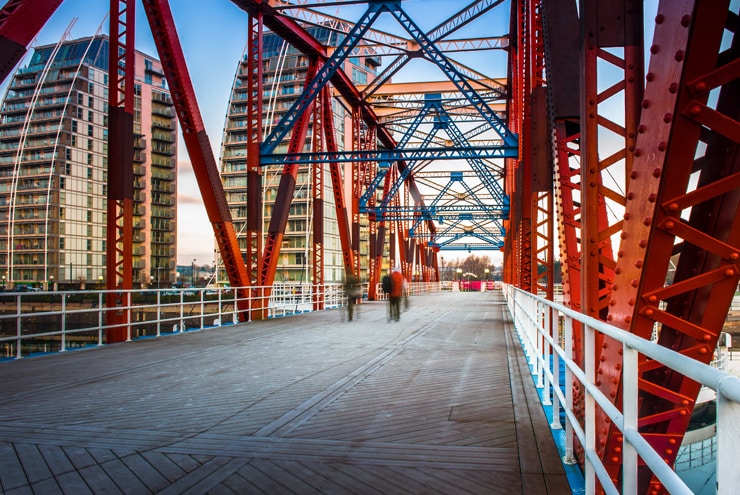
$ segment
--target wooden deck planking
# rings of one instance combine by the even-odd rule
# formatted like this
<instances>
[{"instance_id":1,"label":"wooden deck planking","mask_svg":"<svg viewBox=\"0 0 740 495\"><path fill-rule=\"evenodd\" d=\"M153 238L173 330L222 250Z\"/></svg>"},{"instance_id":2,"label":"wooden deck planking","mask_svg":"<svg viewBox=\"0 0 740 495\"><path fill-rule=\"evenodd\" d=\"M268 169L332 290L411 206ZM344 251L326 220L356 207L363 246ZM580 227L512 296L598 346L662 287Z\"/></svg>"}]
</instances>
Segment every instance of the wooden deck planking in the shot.
<instances>
[{"instance_id":1,"label":"wooden deck planking","mask_svg":"<svg viewBox=\"0 0 740 495\"><path fill-rule=\"evenodd\" d=\"M37 492L52 493L487 493L567 493L568 486L530 377L523 355L513 339L499 293L444 293L415 298L400 323L385 323L385 304L367 303L359 321L343 323L334 311L132 342L90 350L0 364L0 394L7 399L0 407L0 489L5 493Z\"/></svg>"}]
</instances>

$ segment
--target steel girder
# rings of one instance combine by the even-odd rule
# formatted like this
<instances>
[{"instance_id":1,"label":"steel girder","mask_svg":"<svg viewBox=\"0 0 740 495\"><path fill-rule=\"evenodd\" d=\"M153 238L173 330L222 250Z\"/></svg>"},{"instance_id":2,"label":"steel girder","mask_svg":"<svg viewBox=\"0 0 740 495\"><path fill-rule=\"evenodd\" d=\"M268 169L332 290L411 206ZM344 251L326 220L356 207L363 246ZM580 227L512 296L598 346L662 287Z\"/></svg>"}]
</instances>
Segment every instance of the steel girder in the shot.
<instances>
[{"instance_id":1,"label":"steel girder","mask_svg":"<svg viewBox=\"0 0 740 495\"><path fill-rule=\"evenodd\" d=\"M26 52L27 47L62 2L62 0L9 0L0 10L0 82L4 81Z\"/></svg>"},{"instance_id":2,"label":"steel girder","mask_svg":"<svg viewBox=\"0 0 740 495\"><path fill-rule=\"evenodd\" d=\"M334 163L365 162L369 161L390 163L398 161L491 159L517 157L517 148L505 145L503 146L473 146L466 148L417 148L338 151L334 152L310 153L262 154L261 159L261 165L282 165L288 162L309 163Z\"/></svg>"},{"instance_id":3,"label":"steel girder","mask_svg":"<svg viewBox=\"0 0 740 495\"><path fill-rule=\"evenodd\" d=\"M230 283L235 287L249 287L251 283L245 264L240 251L215 159L199 110L185 60L167 0L142 0L166 78L168 83L191 162L209 219L213 227L215 236ZM239 308L243 312L249 309L247 299L250 294L241 288Z\"/></svg>"},{"instance_id":4,"label":"steel girder","mask_svg":"<svg viewBox=\"0 0 740 495\"><path fill-rule=\"evenodd\" d=\"M133 198L134 104L135 23L134 0L110 0L110 25L108 97L109 118L108 165L107 185L108 189L106 247L106 288L120 292L107 292L106 297L106 324L110 327L106 332L106 342L123 342L129 338L130 311L126 308L130 306L131 290L133 286Z\"/></svg>"},{"instance_id":5,"label":"steel girder","mask_svg":"<svg viewBox=\"0 0 740 495\"><path fill-rule=\"evenodd\" d=\"M710 362L740 277L740 122L740 64L740 39L737 32L737 5L730 11L730 2L701 0L681 3L662 1L659 5L639 125L637 129L633 163L608 319L613 324L648 339L657 325L658 343L706 364ZM669 465L674 462L701 385L643 358L639 363L639 429ZM605 340L599 372L604 376L601 390L619 402L622 394L619 347ZM621 436L609 426L602 455L613 478L619 474ZM665 492L647 469L641 469L637 490ZM723 45L726 30L733 32L732 43ZM670 270L671 260L676 264L675 273ZM607 422L597 423L597 432Z\"/></svg>"},{"instance_id":6,"label":"steel girder","mask_svg":"<svg viewBox=\"0 0 740 495\"><path fill-rule=\"evenodd\" d=\"M259 268L262 263L263 224L262 211L263 204L262 191L262 171L259 159L259 150L263 132L262 122L263 108L263 61L262 57L263 31L263 20L262 11L248 14L248 36L246 65L248 94L247 101L248 109L247 178L247 196L249 200L247 204L245 263L249 279L252 283L257 284L259 276Z\"/></svg>"}]
</instances>

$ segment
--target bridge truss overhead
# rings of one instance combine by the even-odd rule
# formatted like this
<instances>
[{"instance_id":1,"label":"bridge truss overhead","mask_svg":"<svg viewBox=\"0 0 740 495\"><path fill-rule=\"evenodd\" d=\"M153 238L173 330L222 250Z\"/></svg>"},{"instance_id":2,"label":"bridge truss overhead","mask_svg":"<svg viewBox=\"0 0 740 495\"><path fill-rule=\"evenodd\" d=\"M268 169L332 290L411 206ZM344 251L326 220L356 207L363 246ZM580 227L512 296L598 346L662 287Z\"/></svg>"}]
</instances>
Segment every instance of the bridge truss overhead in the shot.
<instances>
[{"instance_id":1,"label":"bridge truss overhead","mask_svg":"<svg viewBox=\"0 0 740 495\"><path fill-rule=\"evenodd\" d=\"M399 264L408 280L438 280L437 255L442 250L503 250L505 282L553 297L553 260L561 259L565 304L706 363L710 361L740 277L740 159L738 3L727 0L658 1L656 13L645 19L642 2L585 0L470 0L466 2L435 2L434 12L404 1L232 0L247 16L248 155L248 235L245 253L239 246L167 0L143 0L206 207L231 284L251 293L255 285L272 286L299 163L329 168L345 271L361 273L360 240L368 240L367 271L371 299L383 266ZM664 460L672 464L689 422L699 386L644 359L640 363L640 426ZM261 109L263 35L269 29L305 55L310 71L302 93L269 135L264 135ZM0 43L20 53L59 2L11 0L0 14ZM624 444L602 412L583 406L580 419L596 428L598 438L594 449L618 484ZM597 338L599 387L621 407L621 348L606 338ZM267 233L261 215L261 169L270 163L283 165L283 175ZM109 289L125 283L126 221L115 226L119 251L108 257ZM360 84L344 67L352 58L376 66L375 77ZM308 32L313 25L337 32L338 46L326 47ZM637 493L661 493L662 488L645 468L638 481ZM333 125L332 104L346 107L348 117L342 141ZM15 29L34 4L43 6L36 23ZM321 229L313 233L314 265L323 264ZM239 310L261 318L264 307L245 306ZM124 200L128 184L121 184L112 201ZM583 339L576 338L575 358L582 361ZM113 13L133 1L111 0ZM129 120L111 117L111 131ZM120 81L132 67L126 63L119 70ZM118 128L121 145L129 132ZM647 47L644 32L654 33ZM3 65L18 57L9 52ZM118 175L126 182L125 163ZM317 192L317 206L325 199Z\"/></svg>"}]
</instances>

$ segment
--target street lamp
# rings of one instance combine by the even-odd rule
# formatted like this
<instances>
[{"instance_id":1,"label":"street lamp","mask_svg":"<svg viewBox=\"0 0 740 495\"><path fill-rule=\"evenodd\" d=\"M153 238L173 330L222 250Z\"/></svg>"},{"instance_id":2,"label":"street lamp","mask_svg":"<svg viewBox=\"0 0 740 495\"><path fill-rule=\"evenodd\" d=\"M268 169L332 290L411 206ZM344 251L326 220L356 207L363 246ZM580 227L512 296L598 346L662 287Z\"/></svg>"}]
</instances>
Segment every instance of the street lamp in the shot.
<instances>
[{"instance_id":1,"label":"street lamp","mask_svg":"<svg viewBox=\"0 0 740 495\"><path fill-rule=\"evenodd\" d=\"M191 266L191 287L195 287L195 265L196 259L193 259Z\"/></svg>"},{"instance_id":2,"label":"street lamp","mask_svg":"<svg viewBox=\"0 0 740 495\"><path fill-rule=\"evenodd\" d=\"M98 279L101 290L105 289L104 288L103 283L104 278L101 274L100 276L99 274Z\"/></svg>"},{"instance_id":3,"label":"street lamp","mask_svg":"<svg viewBox=\"0 0 740 495\"><path fill-rule=\"evenodd\" d=\"M52 291L54 290L54 276L52 275L51 274L49 278L50 280L50 285L49 290Z\"/></svg>"}]
</instances>

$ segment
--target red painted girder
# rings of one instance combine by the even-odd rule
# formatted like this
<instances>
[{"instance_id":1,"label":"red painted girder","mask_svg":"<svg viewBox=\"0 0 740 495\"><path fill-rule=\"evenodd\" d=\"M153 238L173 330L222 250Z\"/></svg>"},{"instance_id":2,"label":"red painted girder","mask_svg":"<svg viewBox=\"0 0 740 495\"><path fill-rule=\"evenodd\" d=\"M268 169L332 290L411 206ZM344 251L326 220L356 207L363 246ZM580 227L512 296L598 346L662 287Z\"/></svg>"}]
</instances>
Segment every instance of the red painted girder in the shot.
<instances>
[{"instance_id":1,"label":"red painted girder","mask_svg":"<svg viewBox=\"0 0 740 495\"><path fill-rule=\"evenodd\" d=\"M311 265L312 275L311 281L313 288L313 310L324 310L324 296L325 292L324 283L324 216L323 212L324 204L324 163L316 163L311 165L311 184L313 208L312 227L312 261ZM323 106L325 102L323 98L318 98L315 106L313 118L315 132L312 133L312 152L316 153L324 150L324 137L322 115Z\"/></svg>"},{"instance_id":2,"label":"red painted girder","mask_svg":"<svg viewBox=\"0 0 740 495\"><path fill-rule=\"evenodd\" d=\"M352 274L355 265L349 219L349 213L344 196L344 183L339 163L331 163L329 166L335 205L335 209L342 251L345 274ZM334 126L334 116L332 106L332 95L329 87L325 86L319 96L323 114L323 128L327 152L335 152L339 150L336 140L336 134Z\"/></svg>"},{"instance_id":3,"label":"red painted girder","mask_svg":"<svg viewBox=\"0 0 740 495\"><path fill-rule=\"evenodd\" d=\"M259 150L263 135L262 123L263 115L263 22L261 13L257 12L248 16L247 78L248 93L247 102L248 106L247 137L247 196L248 200L245 238L246 244L246 268L250 281L257 283L258 277L258 271L262 261L263 221L262 173L259 157Z\"/></svg>"},{"instance_id":4,"label":"red painted girder","mask_svg":"<svg viewBox=\"0 0 740 495\"><path fill-rule=\"evenodd\" d=\"M27 47L62 2L62 0L9 0L0 10L0 82L4 81L26 52Z\"/></svg>"},{"instance_id":5,"label":"red painted girder","mask_svg":"<svg viewBox=\"0 0 740 495\"><path fill-rule=\"evenodd\" d=\"M134 110L135 42L135 25L134 0L111 0L109 21L110 39L108 59L109 63L108 100L109 113L108 122L107 227L106 236L106 289L120 291L106 293L106 341L110 343L126 341L129 335L131 316L129 309L116 309L130 306L130 291L133 287L133 180Z\"/></svg>"},{"instance_id":6,"label":"red painted girder","mask_svg":"<svg viewBox=\"0 0 740 495\"><path fill-rule=\"evenodd\" d=\"M227 275L232 286L237 287L249 287L251 283L239 247L221 181L217 164L199 110L194 91L168 2L164 0L142 0L177 113L183 136L209 219L212 225ZM250 295L247 290L242 290L239 295L246 300L240 302L240 309L244 311L248 309L246 298Z\"/></svg>"},{"instance_id":7,"label":"red painted girder","mask_svg":"<svg viewBox=\"0 0 740 495\"><path fill-rule=\"evenodd\" d=\"M728 13L729 1L698 0L680 3L661 1L655 21L655 32L639 130L625 216L623 236L609 316L611 323L648 339L656 322L661 325L658 343L705 363L710 361L740 277L740 214L738 135L732 131L738 125L740 102L738 82L738 42L719 56L726 21L737 13ZM669 465L673 463L693 409L699 385L670 370L642 360L640 367L640 431L650 434L650 441ZM602 367L602 391L621 399L621 371L613 365L620 362L620 347L606 340L603 355L608 366ZM604 455L613 477L619 472L620 436L610 429ZM642 469L638 491L663 490L648 470ZM717 95L713 119L700 117L711 90ZM666 282L670 261L677 261L672 281Z\"/></svg>"}]
</instances>

